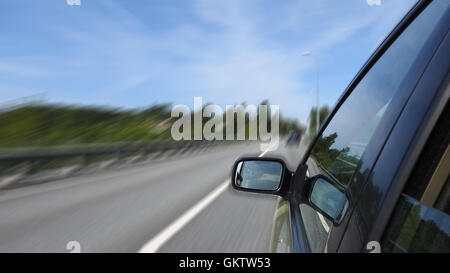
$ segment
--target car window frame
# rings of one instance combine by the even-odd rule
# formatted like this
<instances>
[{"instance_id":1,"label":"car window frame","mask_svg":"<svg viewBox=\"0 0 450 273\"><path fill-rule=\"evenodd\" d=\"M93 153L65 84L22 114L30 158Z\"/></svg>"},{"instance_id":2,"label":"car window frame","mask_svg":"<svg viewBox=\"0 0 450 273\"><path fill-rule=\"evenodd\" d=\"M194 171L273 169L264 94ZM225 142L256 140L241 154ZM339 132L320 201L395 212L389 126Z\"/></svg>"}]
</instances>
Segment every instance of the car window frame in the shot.
<instances>
[{"instance_id":1,"label":"car window frame","mask_svg":"<svg viewBox=\"0 0 450 273\"><path fill-rule=\"evenodd\" d=\"M394 28L387 36L380 45L372 54L355 76L343 93L329 115L320 127L318 133L310 144L302 158L299 165L305 165L312 152L314 146L327 127L346 100L364 77L403 32L428 5L432 1L422 0L417 2L398 24ZM311 251L302 219L300 210L298 204L291 204L290 208L292 217L291 223L293 231L293 243L295 252L309 252ZM346 229L345 227L335 239L335 244L326 250L330 251L336 251L338 250ZM347 226L348 221L353 211L352 207L342 221L341 225ZM365 185L367 177L363 178L359 177L361 181L360 185ZM358 197L348 193L351 202ZM403 107L408 103L405 99L398 107ZM406 96L410 96L415 88L411 88ZM386 134L382 142L388 141L389 135ZM378 155L382 150L382 146L379 150L375 151ZM377 156L375 157L372 166L375 165ZM433 56L430 56L430 61ZM420 81L420 76L417 80ZM397 119L401 118L398 115Z\"/></svg>"}]
</instances>

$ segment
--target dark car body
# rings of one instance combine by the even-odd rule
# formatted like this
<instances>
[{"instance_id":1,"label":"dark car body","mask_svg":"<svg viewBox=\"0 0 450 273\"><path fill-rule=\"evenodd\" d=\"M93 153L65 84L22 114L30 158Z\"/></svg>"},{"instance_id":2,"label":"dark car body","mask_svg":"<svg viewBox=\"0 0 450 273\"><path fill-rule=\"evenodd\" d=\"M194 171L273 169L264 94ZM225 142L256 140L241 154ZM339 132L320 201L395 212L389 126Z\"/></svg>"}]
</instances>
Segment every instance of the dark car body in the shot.
<instances>
[{"instance_id":1,"label":"dark car body","mask_svg":"<svg viewBox=\"0 0 450 273\"><path fill-rule=\"evenodd\" d=\"M372 55L347 88L335 107L321 127L318 135L309 146L297 170L292 171L292 179L283 182L282 190L272 193L280 196L272 236L271 251L279 252L450 252L449 179L450 108L449 97L450 38L448 32L450 25L450 2L443 0L433 1L419 1L400 22ZM310 190L305 190L316 175L324 176L342 189L348 200L348 206L339 222L332 221L308 202Z\"/></svg>"}]
</instances>

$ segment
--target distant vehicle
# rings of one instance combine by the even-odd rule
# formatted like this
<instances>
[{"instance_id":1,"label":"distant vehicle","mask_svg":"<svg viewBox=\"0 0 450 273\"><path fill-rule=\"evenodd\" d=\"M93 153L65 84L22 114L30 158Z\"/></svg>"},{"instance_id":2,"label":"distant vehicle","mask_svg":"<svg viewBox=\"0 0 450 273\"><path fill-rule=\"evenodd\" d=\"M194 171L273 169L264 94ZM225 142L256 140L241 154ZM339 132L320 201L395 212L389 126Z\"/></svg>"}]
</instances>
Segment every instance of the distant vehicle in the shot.
<instances>
[{"instance_id":1,"label":"distant vehicle","mask_svg":"<svg viewBox=\"0 0 450 273\"><path fill-rule=\"evenodd\" d=\"M258 157L237 159L233 169L232 185L236 190L277 195L281 197L279 202L272 234L271 251L283 252L450 252L450 87L449 83L450 51L450 0L436 0L418 2L393 30L369 59L350 84L321 128L295 171L288 169L283 159ZM269 166L258 174L252 165ZM252 184L245 180L250 169Z\"/></svg>"},{"instance_id":2,"label":"distant vehicle","mask_svg":"<svg viewBox=\"0 0 450 273\"><path fill-rule=\"evenodd\" d=\"M291 131L288 136L286 143L287 147L289 145L296 145L298 146L301 140L301 132L297 131Z\"/></svg>"}]
</instances>

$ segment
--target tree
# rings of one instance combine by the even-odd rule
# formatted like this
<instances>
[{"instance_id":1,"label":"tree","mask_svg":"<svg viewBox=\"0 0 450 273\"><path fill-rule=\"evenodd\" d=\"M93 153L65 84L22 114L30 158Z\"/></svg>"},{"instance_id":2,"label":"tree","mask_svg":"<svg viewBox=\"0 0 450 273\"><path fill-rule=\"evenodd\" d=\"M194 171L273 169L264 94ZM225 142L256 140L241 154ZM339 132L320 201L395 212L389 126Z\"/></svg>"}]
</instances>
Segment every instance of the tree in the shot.
<instances>
[{"instance_id":1,"label":"tree","mask_svg":"<svg viewBox=\"0 0 450 273\"><path fill-rule=\"evenodd\" d=\"M312 107L310 111L309 118L309 131L311 136L314 136L316 133L316 123L317 117L316 119L317 113L317 107ZM320 121L320 125L323 124L323 123L329 114L330 112L328 105L325 105L320 108L319 117Z\"/></svg>"}]
</instances>

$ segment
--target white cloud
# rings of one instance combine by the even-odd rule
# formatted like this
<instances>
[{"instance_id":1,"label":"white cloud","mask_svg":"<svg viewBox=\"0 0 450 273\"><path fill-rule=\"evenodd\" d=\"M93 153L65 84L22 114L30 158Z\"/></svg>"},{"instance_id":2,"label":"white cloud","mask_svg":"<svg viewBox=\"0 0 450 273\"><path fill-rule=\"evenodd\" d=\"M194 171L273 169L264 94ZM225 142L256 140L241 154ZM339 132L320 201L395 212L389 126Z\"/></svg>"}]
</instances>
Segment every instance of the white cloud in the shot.
<instances>
[{"instance_id":1,"label":"white cloud","mask_svg":"<svg viewBox=\"0 0 450 273\"><path fill-rule=\"evenodd\" d=\"M375 6L380 6L381 4L381 0L366 0L367 4L370 6L377 5Z\"/></svg>"},{"instance_id":2,"label":"white cloud","mask_svg":"<svg viewBox=\"0 0 450 273\"><path fill-rule=\"evenodd\" d=\"M75 6L73 5L80 6L81 4L81 0L66 0L66 3L70 6Z\"/></svg>"},{"instance_id":3,"label":"white cloud","mask_svg":"<svg viewBox=\"0 0 450 273\"><path fill-rule=\"evenodd\" d=\"M9 79L13 78L36 77L34 78L40 77L44 77L55 76L62 73L60 71L56 71L51 69L40 67L38 65L16 60L0 60L0 74L1 74L0 78L4 77Z\"/></svg>"}]
</instances>

